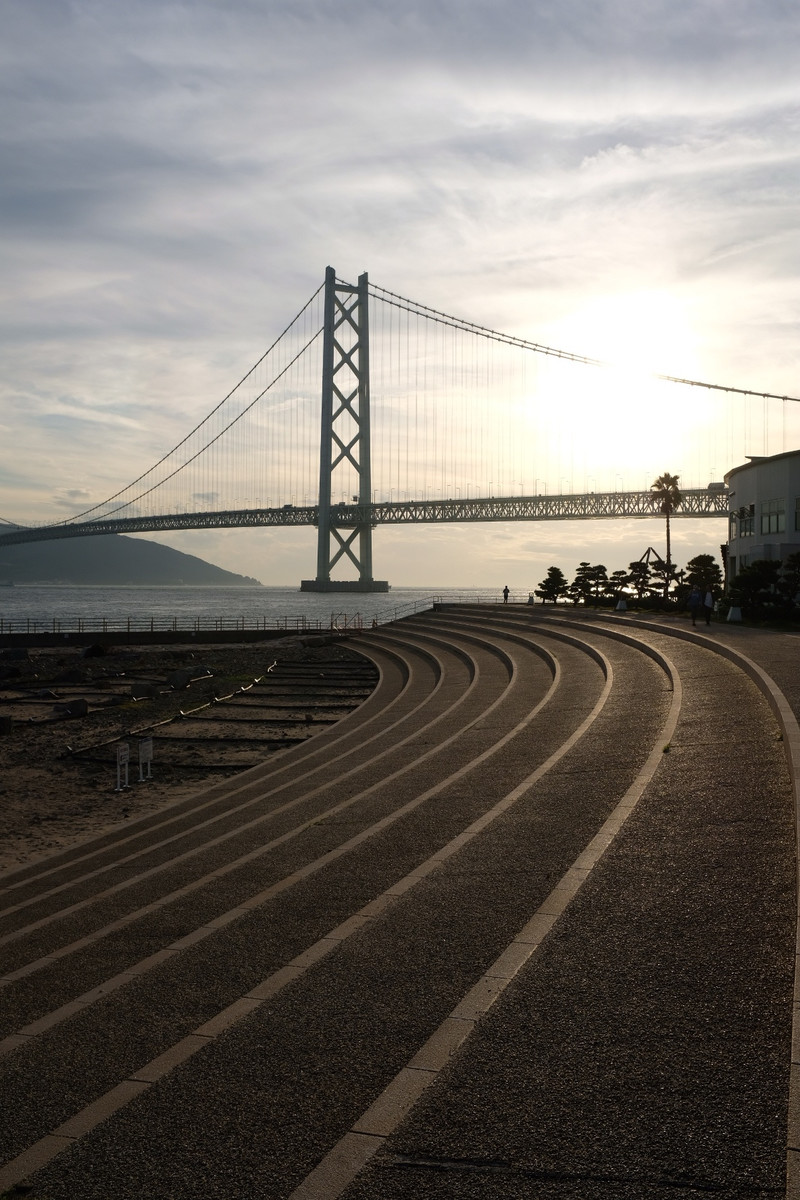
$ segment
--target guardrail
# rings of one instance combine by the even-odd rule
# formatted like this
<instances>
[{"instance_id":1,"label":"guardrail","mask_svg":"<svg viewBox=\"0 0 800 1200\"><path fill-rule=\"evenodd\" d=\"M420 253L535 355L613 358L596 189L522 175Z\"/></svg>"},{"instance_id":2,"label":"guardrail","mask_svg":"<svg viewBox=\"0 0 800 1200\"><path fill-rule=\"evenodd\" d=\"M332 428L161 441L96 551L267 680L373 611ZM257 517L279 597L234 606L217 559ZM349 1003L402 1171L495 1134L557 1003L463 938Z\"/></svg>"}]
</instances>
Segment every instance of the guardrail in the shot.
<instances>
[{"instance_id":1,"label":"guardrail","mask_svg":"<svg viewBox=\"0 0 800 1200\"><path fill-rule=\"evenodd\" d=\"M363 629L366 622L362 613L332 612L329 619L307 617L302 615L267 618L227 617L204 618L187 615L164 618L131 616L120 620L88 617L54 618L47 620L28 618L0 618L0 635L124 635L170 633L208 634L213 633L302 633L351 632ZM449 597L445 594L421 598L399 605L387 606L366 621L375 627L430 608L436 603L447 602ZM470 599L459 597L473 603L482 601L478 596Z\"/></svg>"},{"instance_id":2,"label":"guardrail","mask_svg":"<svg viewBox=\"0 0 800 1200\"><path fill-rule=\"evenodd\" d=\"M323 632L361 628L361 615L331 614L330 621L308 618L303 616L295 617L264 618L226 617L210 619L174 616L166 619L129 617L120 621L116 620L87 618L54 618L50 621L27 618L0 618L0 635L11 634L122 634L174 632L206 633L251 632Z\"/></svg>"}]
</instances>

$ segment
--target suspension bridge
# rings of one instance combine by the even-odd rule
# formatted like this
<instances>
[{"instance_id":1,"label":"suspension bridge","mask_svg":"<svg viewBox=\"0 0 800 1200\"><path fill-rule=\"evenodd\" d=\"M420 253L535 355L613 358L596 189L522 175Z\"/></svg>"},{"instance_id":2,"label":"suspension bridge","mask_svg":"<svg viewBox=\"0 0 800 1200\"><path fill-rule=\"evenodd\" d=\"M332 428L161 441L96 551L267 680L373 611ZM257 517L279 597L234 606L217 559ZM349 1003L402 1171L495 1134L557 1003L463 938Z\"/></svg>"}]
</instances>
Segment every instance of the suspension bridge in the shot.
<instances>
[{"instance_id":1,"label":"suspension bridge","mask_svg":"<svg viewBox=\"0 0 800 1200\"><path fill-rule=\"evenodd\" d=\"M786 440L787 396L667 375L628 377L598 359L558 349L453 317L370 283L366 272L353 284L342 281L329 266L323 284L246 375L187 435L126 487L68 519L41 525L8 523L0 545L75 537L233 527L311 526L317 529L316 576L302 582L303 589L321 591L384 591L389 583L373 577L373 530L384 525L606 519L661 517L660 503L647 483L667 465L682 477L713 482L681 488L683 499L675 518L728 518L728 490L713 478L715 461L735 465L756 444L768 454L771 436ZM633 447L643 487L624 489L618 460L623 446ZM692 431L692 462L674 462L670 431ZM663 414L657 438L653 414Z\"/></svg>"}]
</instances>

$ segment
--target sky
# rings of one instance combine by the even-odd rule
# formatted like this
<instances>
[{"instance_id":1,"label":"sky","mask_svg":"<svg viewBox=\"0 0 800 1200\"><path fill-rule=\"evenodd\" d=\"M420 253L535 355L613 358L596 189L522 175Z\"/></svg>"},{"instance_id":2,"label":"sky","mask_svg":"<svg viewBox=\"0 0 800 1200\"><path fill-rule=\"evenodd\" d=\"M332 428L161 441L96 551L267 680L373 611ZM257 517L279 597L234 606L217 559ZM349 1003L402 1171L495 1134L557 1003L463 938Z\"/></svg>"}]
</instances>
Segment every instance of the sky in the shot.
<instances>
[{"instance_id":1,"label":"sky","mask_svg":"<svg viewBox=\"0 0 800 1200\"><path fill-rule=\"evenodd\" d=\"M224 396L321 283L327 264L351 280L364 270L383 287L483 325L584 354L621 359L630 367L792 396L800 395L797 330L800 313L798 6L774 0L457 0L226 1L108 3L102 0L0 0L0 210L0 518L27 523L53 522L103 499L156 460ZM553 562L570 574L582 559L622 568L652 545L664 552L662 523L657 521L379 528L374 537L375 575L399 585L535 587ZM622 467L626 486L642 487L642 447L670 449L661 469L687 476L699 434L681 401L640 403L632 440L632 390L585 397L554 381L548 401ZM267 583L292 584L315 573L315 531L303 530L160 533L151 537ZM741 439L721 434L711 460L717 478L750 454L800 447L800 406L787 404L744 416ZM696 553L719 553L725 522L675 520L672 555L680 564ZM709 395L697 392L697 415Z\"/></svg>"}]
</instances>

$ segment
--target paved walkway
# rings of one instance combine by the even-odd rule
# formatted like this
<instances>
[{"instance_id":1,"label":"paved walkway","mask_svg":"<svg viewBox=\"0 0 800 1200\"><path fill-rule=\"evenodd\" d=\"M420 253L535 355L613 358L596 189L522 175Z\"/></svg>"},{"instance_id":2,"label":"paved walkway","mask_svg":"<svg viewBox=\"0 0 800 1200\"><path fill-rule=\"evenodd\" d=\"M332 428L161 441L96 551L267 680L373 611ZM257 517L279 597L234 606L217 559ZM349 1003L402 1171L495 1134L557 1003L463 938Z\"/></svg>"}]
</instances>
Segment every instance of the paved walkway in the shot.
<instances>
[{"instance_id":1,"label":"paved walkway","mask_svg":"<svg viewBox=\"0 0 800 1200\"><path fill-rule=\"evenodd\" d=\"M795 924L794 827L788 776L778 753L778 732L767 706L735 667L666 634L668 622L652 622L640 634L675 661L684 687L681 715L663 763L630 819L543 945L452 1064L344 1194L349 1199L422 1197L523 1197L630 1200L717 1195L732 1197L784 1195ZM797 705L795 638L714 626L708 632L749 655L778 677ZM588 618L596 629L622 624Z\"/></svg>"},{"instance_id":2,"label":"paved walkway","mask_svg":"<svg viewBox=\"0 0 800 1200\"><path fill-rule=\"evenodd\" d=\"M362 647L381 667L381 684L361 710L307 745L169 812L37 869L2 876L0 1094L5 1098L1 1186L24 1185L34 1200L213 1200L314 1200L430 1197L658 1198L783 1196L785 1184L796 914L792 783L773 711L744 671L695 641L673 637L675 625L569 613L553 625L542 611L510 608L430 613L364 637ZM762 663L796 706L795 638L713 625L708 635Z\"/></svg>"}]
</instances>

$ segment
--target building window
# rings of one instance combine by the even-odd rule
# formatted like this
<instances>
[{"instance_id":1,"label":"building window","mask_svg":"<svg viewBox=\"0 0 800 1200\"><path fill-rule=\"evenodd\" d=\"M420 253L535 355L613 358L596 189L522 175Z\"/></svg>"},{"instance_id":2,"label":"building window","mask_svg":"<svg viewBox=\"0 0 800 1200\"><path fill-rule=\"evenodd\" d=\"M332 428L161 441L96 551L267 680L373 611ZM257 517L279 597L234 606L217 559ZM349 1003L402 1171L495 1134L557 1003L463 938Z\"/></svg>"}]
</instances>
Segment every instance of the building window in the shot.
<instances>
[{"instance_id":1,"label":"building window","mask_svg":"<svg viewBox=\"0 0 800 1200\"><path fill-rule=\"evenodd\" d=\"M761 514L761 534L771 534L785 532L785 499L775 499L763 503Z\"/></svg>"},{"instance_id":2,"label":"building window","mask_svg":"<svg viewBox=\"0 0 800 1200\"><path fill-rule=\"evenodd\" d=\"M748 507L742 507L737 510L735 515L738 520L739 537L741 538L754 536L755 524L755 504Z\"/></svg>"}]
</instances>

